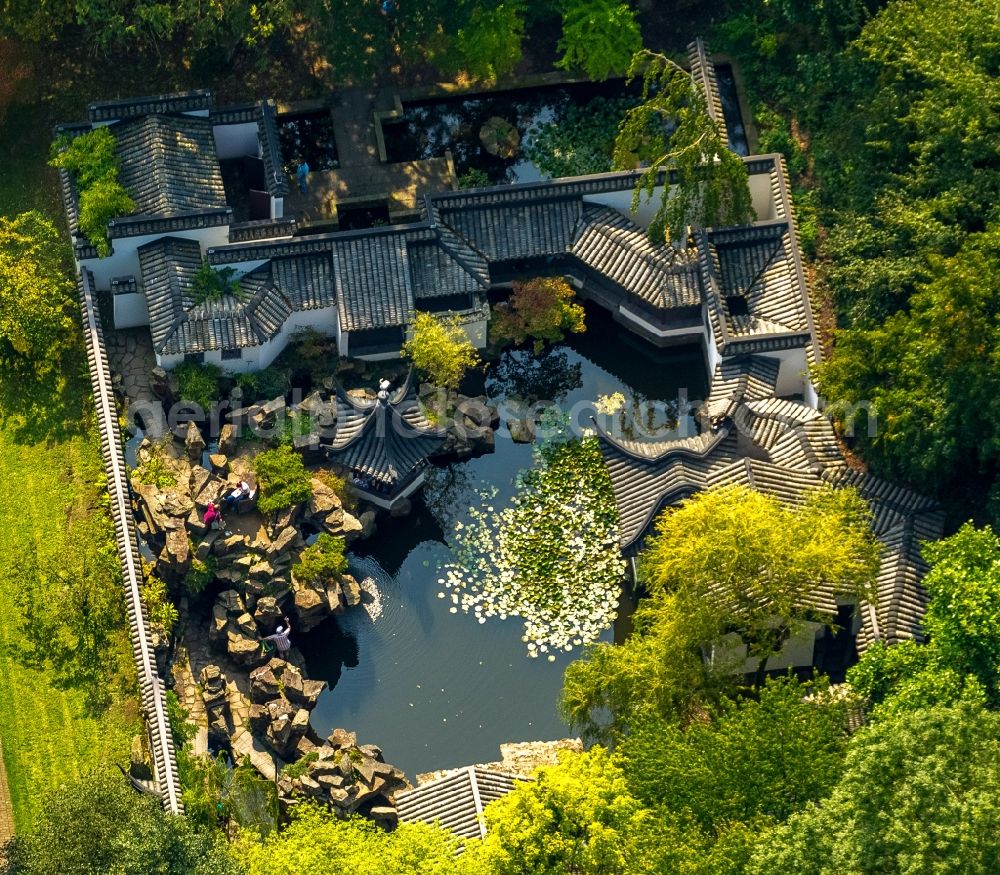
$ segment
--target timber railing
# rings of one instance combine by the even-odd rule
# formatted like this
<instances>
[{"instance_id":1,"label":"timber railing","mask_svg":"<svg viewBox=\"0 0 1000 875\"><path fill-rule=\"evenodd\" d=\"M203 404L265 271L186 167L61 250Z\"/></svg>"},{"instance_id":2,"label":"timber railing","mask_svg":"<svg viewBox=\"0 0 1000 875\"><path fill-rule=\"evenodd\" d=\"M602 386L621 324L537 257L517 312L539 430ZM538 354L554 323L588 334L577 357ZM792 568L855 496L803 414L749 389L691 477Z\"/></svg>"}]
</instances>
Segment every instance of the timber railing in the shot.
<instances>
[{"instance_id":1,"label":"timber railing","mask_svg":"<svg viewBox=\"0 0 1000 875\"><path fill-rule=\"evenodd\" d=\"M133 653L137 669L142 707L149 737L156 786L165 810L175 814L183 813L174 746L166 705L165 688L157 670L147 615L141 596L142 569L130 499L130 489L110 372L91 273L83 269L79 278L83 323L92 387L118 552L120 558Z\"/></svg>"}]
</instances>

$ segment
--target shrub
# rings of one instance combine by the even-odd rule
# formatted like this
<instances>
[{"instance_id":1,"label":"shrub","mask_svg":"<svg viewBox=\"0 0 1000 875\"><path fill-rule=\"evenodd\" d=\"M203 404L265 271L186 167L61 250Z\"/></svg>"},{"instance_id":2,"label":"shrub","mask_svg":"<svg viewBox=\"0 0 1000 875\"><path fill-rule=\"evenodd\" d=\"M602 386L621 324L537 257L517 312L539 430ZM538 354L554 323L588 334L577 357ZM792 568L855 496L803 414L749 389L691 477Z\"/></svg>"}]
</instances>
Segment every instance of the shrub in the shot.
<instances>
[{"instance_id":1,"label":"shrub","mask_svg":"<svg viewBox=\"0 0 1000 875\"><path fill-rule=\"evenodd\" d=\"M188 592L195 594L201 593L214 578L217 565L215 557L210 557L203 561L193 557L191 566L184 578L184 585Z\"/></svg>"},{"instance_id":2,"label":"shrub","mask_svg":"<svg viewBox=\"0 0 1000 875\"><path fill-rule=\"evenodd\" d=\"M289 375L286 369L280 368L272 365L258 372L242 373L236 376L235 383L243 393L243 402L247 404L263 400L269 400L286 394L290 387Z\"/></svg>"},{"instance_id":3,"label":"shrub","mask_svg":"<svg viewBox=\"0 0 1000 875\"><path fill-rule=\"evenodd\" d=\"M170 601L164 581L158 577L150 575L144 578L142 589L142 598L150 621L162 627L165 635L169 635L178 619L178 611L174 604Z\"/></svg>"},{"instance_id":4,"label":"shrub","mask_svg":"<svg viewBox=\"0 0 1000 875\"><path fill-rule=\"evenodd\" d=\"M571 286L561 277L539 277L527 281L513 282L513 293L506 304L497 308L493 323L494 334L497 339L519 344L533 338L536 355L541 352L545 343L557 343L563 340L566 331L577 333L585 331L584 309L573 301L575 294Z\"/></svg>"},{"instance_id":5,"label":"shrub","mask_svg":"<svg viewBox=\"0 0 1000 875\"><path fill-rule=\"evenodd\" d=\"M71 171L77 186L79 199L79 228L102 257L108 256L111 250L107 232L108 222L117 217L131 213L135 208L134 202L118 179L119 163L116 151L117 140L106 126L72 137L60 137L53 145L53 153L50 164Z\"/></svg>"},{"instance_id":6,"label":"shrub","mask_svg":"<svg viewBox=\"0 0 1000 875\"><path fill-rule=\"evenodd\" d=\"M155 486L159 489L166 489L177 485L177 480L175 474L165 463L159 451L153 451L147 460L138 466L135 470L136 477L141 484Z\"/></svg>"},{"instance_id":7,"label":"shrub","mask_svg":"<svg viewBox=\"0 0 1000 875\"><path fill-rule=\"evenodd\" d=\"M246 297L239 284L238 280L234 279L237 270L231 267L214 268L205 258L192 279L192 295L196 304L219 300L229 295L239 299Z\"/></svg>"},{"instance_id":8,"label":"shrub","mask_svg":"<svg viewBox=\"0 0 1000 875\"><path fill-rule=\"evenodd\" d=\"M303 551L293 569L296 579L303 583L310 584L339 579L340 575L347 569L347 561L344 554L345 544L344 539L324 533L319 535L315 542Z\"/></svg>"},{"instance_id":9,"label":"shrub","mask_svg":"<svg viewBox=\"0 0 1000 875\"><path fill-rule=\"evenodd\" d=\"M436 317L428 313L418 312L413 327L412 337L403 344L402 354L413 362L414 367L425 375L436 386L449 389L457 389L466 371L478 362L478 354L470 341L457 316L447 317Z\"/></svg>"},{"instance_id":10,"label":"shrub","mask_svg":"<svg viewBox=\"0 0 1000 875\"><path fill-rule=\"evenodd\" d=\"M466 189L488 187L492 185L489 175L484 170L472 167L458 177L456 181L459 189Z\"/></svg>"},{"instance_id":11,"label":"shrub","mask_svg":"<svg viewBox=\"0 0 1000 875\"><path fill-rule=\"evenodd\" d=\"M206 411L210 410L217 401L219 394L219 384L222 374L221 369L214 364L206 363L185 362L173 368L173 373L177 379L180 398L184 401L196 404Z\"/></svg>"},{"instance_id":12,"label":"shrub","mask_svg":"<svg viewBox=\"0 0 1000 875\"><path fill-rule=\"evenodd\" d=\"M279 446L278 448L260 453L254 460L254 470L258 480L259 488L258 509L265 514L273 513L309 499L312 494L310 478L301 458L289 446Z\"/></svg>"}]
</instances>

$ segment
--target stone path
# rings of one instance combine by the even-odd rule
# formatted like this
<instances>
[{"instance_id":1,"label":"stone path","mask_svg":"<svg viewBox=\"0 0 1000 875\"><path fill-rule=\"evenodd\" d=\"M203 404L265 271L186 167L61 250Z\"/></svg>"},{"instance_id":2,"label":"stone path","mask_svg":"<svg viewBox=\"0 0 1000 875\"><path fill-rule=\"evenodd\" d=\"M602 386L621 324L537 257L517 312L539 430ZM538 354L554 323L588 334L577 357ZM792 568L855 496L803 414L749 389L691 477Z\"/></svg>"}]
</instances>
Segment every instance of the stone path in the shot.
<instances>
[{"instance_id":1,"label":"stone path","mask_svg":"<svg viewBox=\"0 0 1000 875\"><path fill-rule=\"evenodd\" d=\"M147 327L107 331L106 349L116 391L123 393L126 399L125 412L129 419L137 415L146 434L155 441L165 433L166 425L160 402L151 391L151 372L156 363L151 337Z\"/></svg>"}]
</instances>

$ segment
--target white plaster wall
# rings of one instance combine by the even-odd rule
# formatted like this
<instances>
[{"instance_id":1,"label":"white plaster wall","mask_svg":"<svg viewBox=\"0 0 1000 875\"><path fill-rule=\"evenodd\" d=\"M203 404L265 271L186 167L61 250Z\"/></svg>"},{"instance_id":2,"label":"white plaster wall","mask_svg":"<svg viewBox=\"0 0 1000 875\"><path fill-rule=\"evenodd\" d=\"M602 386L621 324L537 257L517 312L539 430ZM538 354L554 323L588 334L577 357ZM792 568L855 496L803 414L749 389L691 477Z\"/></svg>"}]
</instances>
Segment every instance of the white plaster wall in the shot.
<instances>
[{"instance_id":1,"label":"white plaster wall","mask_svg":"<svg viewBox=\"0 0 1000 875\"><path fill-rule=\"evenodd\" d=\"M751 195L753 208L759 221L771 220L776 218L770 174L763 173L751 175L749 179L749 187Z\"/></svg>"},{"instance_id":2,"label":"white plaster wall","mask_svg":"<svg viewBox=\"0 0 1000 875\"><path fill-rule=\"evenodd\" d=\"M619 313L628 320L641 326L650 333L658 337L683 339L688 338L693 342L705 336L705 326L694 326L675 329L660 329L623 305L619 305Z\"/></svg>"},{"instance_id":3,"label":"white plaster wall","mask_svg":"<svg viewBox=\"0 0 1000 875\"><path fill-rule=\"evenodd\" d=\"M652 198L644 199L636 213L632 213L631 206L633 193L631 188L619 191L584 196L583 200L590 203L601 204L615 209L643 228L647 227L654 216L661 201L664 186L657 186L654 190Z\"/></svg>"},{"instance_id":4,"label":"white plaster wall","mask_svg":"<svg viewBox=\"0 0 1000 875\"><path fill-rule=\"evenodd\" d=\"M766 357L779 360L780 364L775 393L778 397L785 397L793 395L806 395L808 382L807 377L807 365L804 347L765 354Z\"/></svg>"},{"instance_id":5,"label":"white plaster wall","mask_svg":"<svg viewBox=\"0 0 1000 875\"><path fill-rule=\"evenodd\" d=\"M203 252L209 247L220 246L228 242L228 224L214 227L114 239L112 243L113 253L105 258L82 259L78 265L85 267L93 273L96 289L108 290L112 278L122 276L135 276L141 283L141 275L137 251L139 247L164 237L175 237L198 240L201 244Z\"/></svg>"},{"instance_id":6,"label":"white plaster wall","mask_svg":"<svg viewBox=\"0 0 1000 875\"><path fill-rule=\"evenodd\" d=\"M271 219L279 219L283 218L283 198L272 196L271 199Z\"/></svg>"},{"instance_id":7,"label":"white plaster wall","mask_svg":"<svg viewBox=\"0 0 1000 875\"><path fill-rule=\"evenodd\" d=\"M716 345L713 333L711 327L707 304L703 304L702 311L709 381L713 379L717 365L721 362L721 356Z\"/></svg>"},{"instance_id":8,"label":"white plaster wall","mask_svg":"<svg viewBox=\"0 0 1000 875\"><path fill-rule=\"evenodd\" d=\"M220 160L247 156L259 158L258 128L256 122L219 125L213 126L213 133L216 146L217 155Z\"/></svg>"},{"instance_id":9,"label":"white plaster wall","mask_svg":"<svg viewBox=\"0 0 1000 875\"><path fill-rule=\"evenodd\" d=\"M149 320L145 296L141 291L133 293L113 294L113 319L115 328L129 328L149 325Z\"/></svg>"}]
</instances>

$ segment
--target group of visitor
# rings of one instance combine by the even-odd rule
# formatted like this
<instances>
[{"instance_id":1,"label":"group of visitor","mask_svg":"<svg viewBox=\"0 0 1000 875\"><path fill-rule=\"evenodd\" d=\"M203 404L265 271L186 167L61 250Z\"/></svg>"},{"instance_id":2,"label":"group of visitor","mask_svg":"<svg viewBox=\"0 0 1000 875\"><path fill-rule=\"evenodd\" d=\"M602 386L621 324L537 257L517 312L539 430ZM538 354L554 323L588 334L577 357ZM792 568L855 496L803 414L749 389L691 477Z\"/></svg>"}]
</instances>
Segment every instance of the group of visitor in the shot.
<instances>
[{"instance_id":1,"label":"group of visitor","mask_svg":"<svg viewBox=\"0 0 1000 875\"><path fill-rule=\"evenodd\" d=\"M225 529L225 522L222 515L222 509L225 508L227 512L238 510L239 503L246 498L252 497L253 491L249 483L241 479L236 486L227 494L223 498L220 504L210 501L203 515L203 522L211 529L221 530Z\"/></svg>"}]
</instances>

